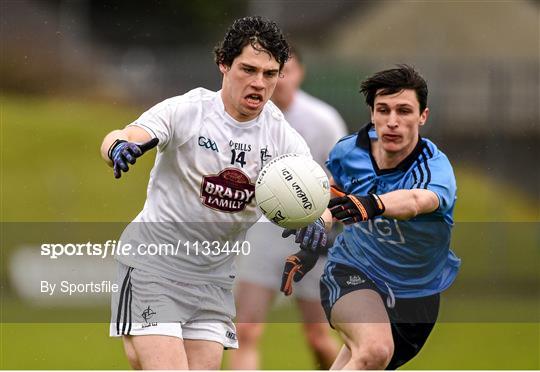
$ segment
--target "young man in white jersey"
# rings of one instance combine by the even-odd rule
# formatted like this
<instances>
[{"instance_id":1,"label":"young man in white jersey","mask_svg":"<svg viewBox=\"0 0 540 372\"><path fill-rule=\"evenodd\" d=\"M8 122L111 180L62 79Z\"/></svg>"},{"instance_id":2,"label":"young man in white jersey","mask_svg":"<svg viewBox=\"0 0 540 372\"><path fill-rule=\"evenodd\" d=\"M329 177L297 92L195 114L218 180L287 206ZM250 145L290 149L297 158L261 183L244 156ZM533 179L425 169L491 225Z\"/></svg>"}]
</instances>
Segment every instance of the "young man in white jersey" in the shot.
<instances>
[{"instance_id":1,"label":"young man in white jersey","mask_svg":"<svg viewBox=\"0 0 540 372\"><path fill-rule=\"evenodd\" d=\"M279 240L282 230L263 217L248 231L247 238L252 244L252 254L241 258L239 265L239 275L236 289L237 319L236 323L238 336L241 347L230 355L230 368L255 370L260 368L258 343L264 329L264 322L282 281L283 259L297 251L293 237ZM284 114L288 122L303 136L310 148L314 159L325 169L324 164L331 149L338 140L346 135L346 126L338 112L331 106L299 89L304 77L304 68L296 50L285 65L271 99ZM294 296L302 316L305 336L320 369L329 369L338 354L338 343L331 335L320 301L319 281L326 261L325 255L320 257L312 270L295 287Z\"/></svg>"},{"instance_id":2,"label":"young man in white jersey","mask_svg":"<svg viewBox=\"0 0 540 372\"><path fill-rule=\"evenodd\" d=\"M246 17L235 21L215 50L216 62L223 76L222 89L216 92L198 88L159 103L125 128L111 132L105 138L101 147L102 158L113 168L116 179L147 150L157 145L157 155L150 177L144 208L119 238L125 254L117 256L119 293L113 294L110 336L123 336L125 352L133 368L152 369L220 369L223 348L238 348L233 320L235 313L232 286L235 277L234 258L240 254L249 254L249 247L245 246L245 230L261 216L254 202L255 180L261 168L271 159L285 153L309 154L309 149L300 135L290 127L277 107L268 101L273 92L281 70L289 55L289 47L277 25L259 17ZM324 233L324 223L318 221L301 232L308 235ZM149 247L167 247L151 256Z\"/></svg>"}]
</instances>

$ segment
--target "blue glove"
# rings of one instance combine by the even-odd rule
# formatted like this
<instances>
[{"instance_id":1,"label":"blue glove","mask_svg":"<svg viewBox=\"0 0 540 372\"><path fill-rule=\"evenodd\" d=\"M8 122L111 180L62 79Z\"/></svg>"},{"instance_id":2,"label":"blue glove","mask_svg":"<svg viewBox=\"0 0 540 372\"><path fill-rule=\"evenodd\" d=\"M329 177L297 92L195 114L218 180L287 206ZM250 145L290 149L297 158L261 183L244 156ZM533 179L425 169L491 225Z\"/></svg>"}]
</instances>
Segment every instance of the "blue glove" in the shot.
<instances>
[{"instance_id":1,"label":"blue glove","mask_svg":"<svg viewBox=\"0 0 540 372\"><path fill-rule=\"evenodd\" d=\"M295 242L300 244L300 249L315 252L319 252L323 251L326 246L327 242L327 235L324 220L320 217L317 221L305 227L298 230L294 229L285 229L282 234L282 238L286 238L295 233L296 237Z\"/></svg>"},{"instance_id":2,"label":"blue glove","mask_svg":"<svg viewBox=\"0 0 540 372\"><path fill-rule=\"evenodd\" d=\"M127 163L132 164L136 164L136 159L149 150L155 147L159 142L158 138L154 138L149 141L140 145L132 142L128 142L124 140L116 140L109 149L108 154L109 159L113 162L113 169L115 178L121 178L121 172L127 172L129 168Z\"/></svg>"}]
</instances>

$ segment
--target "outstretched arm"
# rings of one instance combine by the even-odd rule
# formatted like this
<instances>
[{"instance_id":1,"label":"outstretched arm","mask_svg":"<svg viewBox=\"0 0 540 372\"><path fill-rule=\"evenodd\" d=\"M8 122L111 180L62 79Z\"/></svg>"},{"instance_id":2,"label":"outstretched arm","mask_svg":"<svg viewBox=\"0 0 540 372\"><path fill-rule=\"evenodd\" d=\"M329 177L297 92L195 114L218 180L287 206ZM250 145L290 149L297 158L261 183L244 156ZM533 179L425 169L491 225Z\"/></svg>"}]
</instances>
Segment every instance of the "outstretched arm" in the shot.
<instances>
[{"instance_id":1,"label":"outstretched arm","mask_svg":"<svg viewBox=\"0 0 540 372\"><path fill-rule=\"evenodd\" d=\"M415 217L418 215L429 213L435 211L439 206L439 200L436 194L432 191L424 189L411 189L407 190L403 189L390 192L385 194L379 195L380 199L385 206L385 210L383 216L400 220L407 220Z\"/></svg>"},{"instance_id":2,"label":"outstretched arm","mask_svg":"<svg viewBox=\"0 0 540 372\"><path fill-rule=\"evenodd\" d=\"M422 189L402 189L379 195L374 194L362 195L358 195L346 194L333 186L334 194L340 195L329 202L329 208L334 218L346 224L350 224L358 222L366 221L379 215L400 220L405 220L410 219L418 215L433 212L439 207L439 200L436 194L430 190Z\"/></svg>"}]
</instances>

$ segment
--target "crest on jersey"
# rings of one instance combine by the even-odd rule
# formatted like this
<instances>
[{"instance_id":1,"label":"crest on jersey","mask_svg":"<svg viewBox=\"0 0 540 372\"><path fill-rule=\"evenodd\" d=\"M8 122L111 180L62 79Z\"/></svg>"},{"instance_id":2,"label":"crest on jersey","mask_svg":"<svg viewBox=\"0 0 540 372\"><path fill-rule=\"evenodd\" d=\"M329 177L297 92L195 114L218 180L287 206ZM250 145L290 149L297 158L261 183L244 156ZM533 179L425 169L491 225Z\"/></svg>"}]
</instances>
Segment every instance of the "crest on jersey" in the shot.
<instances>
[{"instance_id":1,"label":"crest on jersey","mask_svg":"<svg viewBox=\"0 0 540 372\"><path fill-rule=\"evenodd\" d=\"M201 200L204 205L210 208L221 211L231 213L239 212L245 209L246 205L250 203L254 197L255 193L255 185L251 182L249 177L238 168L226 168L218 174L203 176L201 187Z\"/></svg>"},{"instance_id":2,"label":"crest on jersey","mask_svg":"<svg viewBox=\"0 0 540 372\"><path fill-rule=\"evenodd\" d=\"M268 149L268 145L264 146L266 147L260 149L260 158L262 166L266 165L264 164L273 156L269 153Z\"/></svg>"}]
</instances>

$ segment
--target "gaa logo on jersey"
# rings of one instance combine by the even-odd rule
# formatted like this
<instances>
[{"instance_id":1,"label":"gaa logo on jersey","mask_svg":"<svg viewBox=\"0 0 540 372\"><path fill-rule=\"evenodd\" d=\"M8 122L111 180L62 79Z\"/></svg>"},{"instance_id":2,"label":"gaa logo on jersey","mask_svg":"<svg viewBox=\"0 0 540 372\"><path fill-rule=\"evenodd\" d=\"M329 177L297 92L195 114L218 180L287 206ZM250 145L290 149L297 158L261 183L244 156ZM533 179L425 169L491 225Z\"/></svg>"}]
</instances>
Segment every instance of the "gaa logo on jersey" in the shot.
<instances>
[{"instance_id":1,"label":"gaa logo on jersey","mask_svg":"<svg viewBox=\"0 0 540 372\"><path fill-rule=\"evenodd\" d=\"M216 142L210 139L203 136L199 136L198 141L198 145L201 147L217 152L219 152L219 150Z\"/></svg>"},{"instance_id":2,"label":"gaa logo on jersey","mask_svg":"<svg viewBox=\"0 0 540 372\"><path fill-rule=\"evenodd\" d=\"M236 168L228 168L215 175L204 176L201 185L201 199L203 204L210 208L230 213L238 212L244 210L246 205L251 202L255 194L255 185L250 182L250 178L240 170Z\"/></svg>"}]
</instances>

